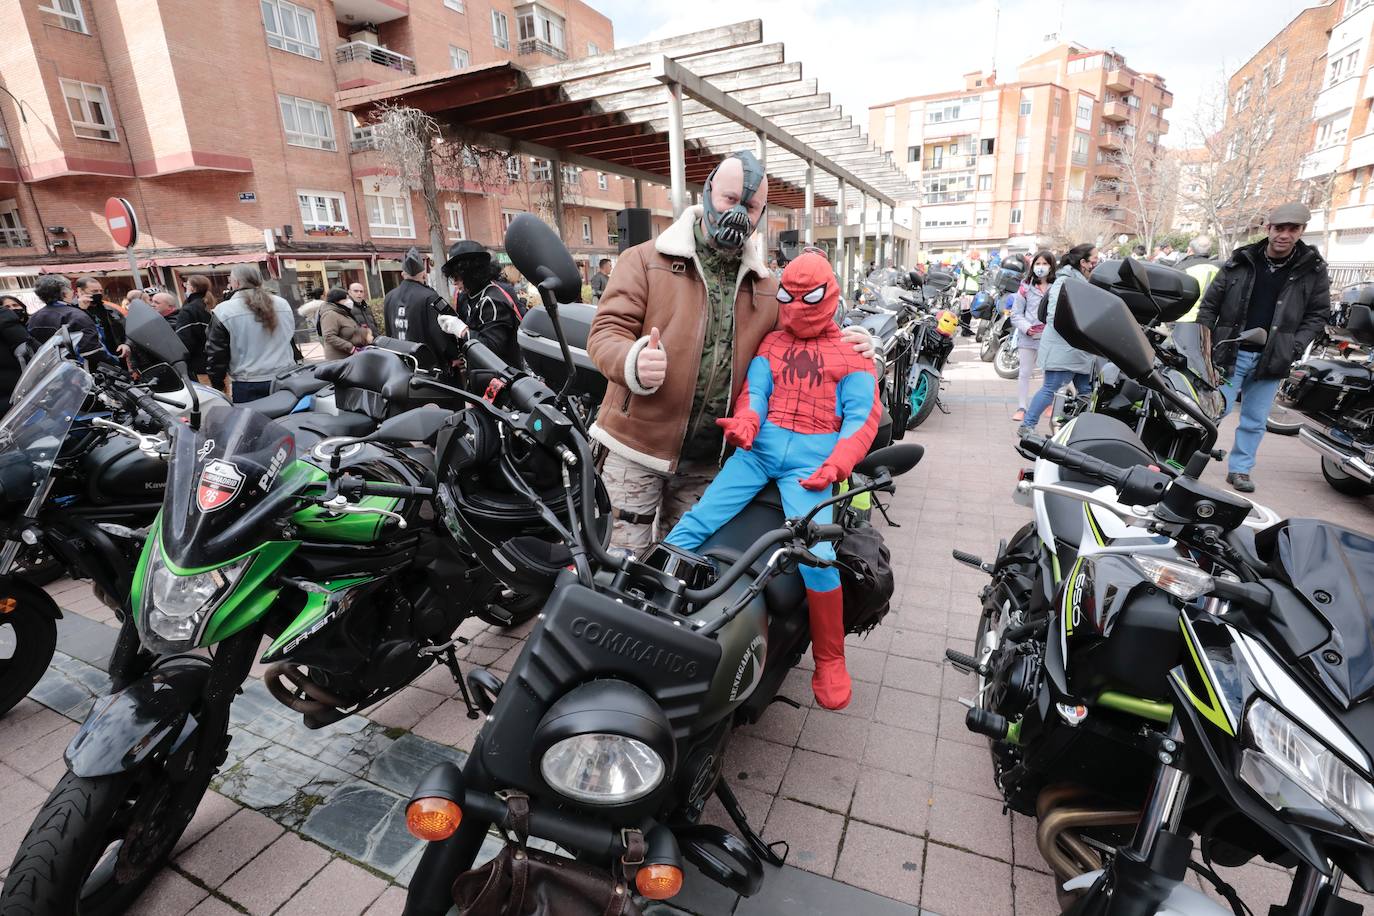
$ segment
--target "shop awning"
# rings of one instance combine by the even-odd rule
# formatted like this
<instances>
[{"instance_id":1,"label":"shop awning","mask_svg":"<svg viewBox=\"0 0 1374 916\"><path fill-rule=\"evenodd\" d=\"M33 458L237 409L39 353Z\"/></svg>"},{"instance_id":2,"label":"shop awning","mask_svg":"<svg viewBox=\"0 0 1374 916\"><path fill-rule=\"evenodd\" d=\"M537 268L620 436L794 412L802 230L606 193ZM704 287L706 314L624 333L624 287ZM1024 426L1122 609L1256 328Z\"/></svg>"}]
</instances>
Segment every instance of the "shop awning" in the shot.
<instances>
[{"instance_id":1,"label":"shop awning","mask_svg":"<svg viewBox=\"0 0 1374 916\"><path fill-rule=\"evenodd\" d=\"M139 257L137 261L140 269L149 269L159 267L178 267L249 263L256 263L266 260L267 256L265 252L196 256L157 256ZM38 265L37 270L38 274L95 274L113 272L128 272L129 264L127 260L117 260Z\"/></svg>"},{"instance_id":2,"label":"shop awning","mask_svg":"<svg viewBox=\"0 0 1374 916\"><path fill-rule=\"evenodd\" d=\"M247 263L257 263L266 260L269 255L265 252L230 255L223 255L175 258L155 257L148 262L148 266L167 267L181 267Z\"/></svg>"}]
</instances>

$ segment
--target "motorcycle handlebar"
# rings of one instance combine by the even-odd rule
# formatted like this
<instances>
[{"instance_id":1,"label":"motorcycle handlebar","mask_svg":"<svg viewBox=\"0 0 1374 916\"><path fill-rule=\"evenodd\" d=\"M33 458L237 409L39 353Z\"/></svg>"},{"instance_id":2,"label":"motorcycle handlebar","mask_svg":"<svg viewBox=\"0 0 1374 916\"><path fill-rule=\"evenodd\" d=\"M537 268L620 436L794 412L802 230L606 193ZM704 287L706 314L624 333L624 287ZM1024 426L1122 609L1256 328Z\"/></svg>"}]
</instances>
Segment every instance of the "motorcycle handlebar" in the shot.
<instances>
[{"instance_id":1,"label":"motorcycle handlebar","mask_svg":"<svg viewBox=\"0 0 1374 916\"><path fill-rule=\"evenodd\" d=\"M1079 450L1053 442L1042 436L1027 433L1021 437L1021 445L1029 452L1070 470L1074 470L1116 488L1125 503L1137 505L1154 505L1162 500L1170 480L1168 476L1159 471L1139 466L1124 468L1109 463Z\"/></svg>"},{"instance_id":2,"label":"motorcycle handlebar","mask_svg":"<svg viewBox=\"0 0 1374 916\"><path fill-rule=\"evenodd\" d=\"M703 589L688 589L683 592L684 600L694 604L704 604L721 596L751 568L763 554L776 545L797 537L797 531L789 527L781 527L764 533L711 585ZM805 540L808 546L825 541L838 541L844 536L845 528L838 524L812 525Z\"/></svg>"}]
</instances>

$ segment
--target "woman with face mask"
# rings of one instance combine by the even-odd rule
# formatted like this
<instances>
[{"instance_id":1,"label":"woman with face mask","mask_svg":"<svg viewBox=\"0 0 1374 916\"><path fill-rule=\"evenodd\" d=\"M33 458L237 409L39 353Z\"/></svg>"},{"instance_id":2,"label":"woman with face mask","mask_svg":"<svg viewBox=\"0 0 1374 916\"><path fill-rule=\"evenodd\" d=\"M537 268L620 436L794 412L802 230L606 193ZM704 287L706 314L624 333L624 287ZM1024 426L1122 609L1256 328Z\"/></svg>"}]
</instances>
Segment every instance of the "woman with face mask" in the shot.
<instances>
[{"instance_id":1,"label":"woman with face mask","mask_svg":"<svg viewBox=\"0 0 1374 916\"><path fill-rule=\"evenodd\" d=\"M1086 282L1100 259L1095 245L1081 244L1070 249L1061 259L1056 279L1041 303L1037 316L1043 325L1036 363L1044 372L1044 381L1040 390L1036 392L1021 422L1021 430L1033 429L1041 416L1052 403L1056 391L1071 381L1076 391L1081 394L1091 388L1091 373L1094 363L1092 355L1073 347L1056 332L1053 326L1056 305L1060 291L1065 283Z\"/></svg>"},{"instance_id":2,"label":"woman with face mask","mask_svg":"<svg viewBox=\"0 0 1374 916\"><path fill-rule=\"evenodd\" d=\"M1015 330L1014 341L1019 357L1018 392L1018 409L1012 417L1014 422L1023 422L1029 402L1032 376L1034 371L1044 325L1039 318L1040 305L1053 284L1056 259L1050 251L1040 250L1032 258L1022 283L1014 297L1009 318Z\"/></svg>"}]
</instances>

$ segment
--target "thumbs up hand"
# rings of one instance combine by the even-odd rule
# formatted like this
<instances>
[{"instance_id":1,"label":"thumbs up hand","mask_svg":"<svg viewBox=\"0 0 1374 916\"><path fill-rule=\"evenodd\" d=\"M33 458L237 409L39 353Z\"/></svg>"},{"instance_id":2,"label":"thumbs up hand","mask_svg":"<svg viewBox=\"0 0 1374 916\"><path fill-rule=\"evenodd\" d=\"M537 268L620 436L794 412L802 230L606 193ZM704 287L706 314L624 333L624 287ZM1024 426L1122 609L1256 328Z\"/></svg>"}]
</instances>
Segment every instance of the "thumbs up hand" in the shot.
<instances>
[{"instance_id":1,"label":"thumbs up hand","mask_svg":"<svg viewBox=\"0 0 1374 916\"><path fill-rule=\"evenodd\" d=\"M636 373L639 384L645 388L655 389L662 385L666 378L667 356L661 345L659 328L651 328L647 345L639 352L636 363Z\"/></svg>"}]
</instances>

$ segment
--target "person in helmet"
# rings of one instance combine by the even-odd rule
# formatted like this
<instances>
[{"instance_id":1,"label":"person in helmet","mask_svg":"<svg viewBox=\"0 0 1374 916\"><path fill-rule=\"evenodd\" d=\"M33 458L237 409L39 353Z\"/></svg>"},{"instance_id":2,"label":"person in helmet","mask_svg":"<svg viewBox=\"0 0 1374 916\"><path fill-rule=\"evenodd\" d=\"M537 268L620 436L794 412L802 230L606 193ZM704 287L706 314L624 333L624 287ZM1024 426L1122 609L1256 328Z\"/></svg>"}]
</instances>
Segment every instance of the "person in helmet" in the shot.
<instances>
[{"instance_id":1,"label":"person in helmet","mask_svg":"<svg viewBox=\"0 0 1374 916\"><path fill-rule=\"evenodd\" d=\"M748 366L747 376L732 415L715 421L736 450L696 504L671 531L664 542L692 551L741 510L770 479L777 482L787 517L804 516L831 493L832 484L845 480L873 442L882 414L873 359L861 356L843 338L834 318L841 290L826 257L810 249L786 265L777 290L780 329L766 335ZM851 701L851 683L844 664L844 620L840 578L836 569L804 566L800 570L806 586L815 668L811 685L820 706L840 710ZM833 544L826 542L811 548L818 558L834 560ZM831 523L831 508L825 508L815 519L820 524Z\"/></svg>"},{"instance_id":2,"label":"person in helmet","mask_svg":"<svg viewBox=\"0 0 1374 916\"><path fill-rule=\"evenodd\" d=\"M456 285L455 313L466 329L459 333L484 344L506 363L518 367L523 363L516 334L524 311L519 299L507 285L497 281L501 271L489 251L475 240L460 240L450 247L447 260L442 269L444 276Z\"/></svg>"},{"instance_id":3,"label":"person in helmet","mask_svg":"<svg viewBox=\"0 0 1374 916\"><path fill-rule=\"evenodd\" d=\"M453 315L451 307L426 281L428 275L424 261L417 248L412 246L403 258L402 265L403 278L400 284L389 292L384 299L384 313L387 331L391 336L430 347L437 364L451 374L456 372L461 356L458 340L444 331L439 324L440 315Z\"/></svg>"}]
</instances>

